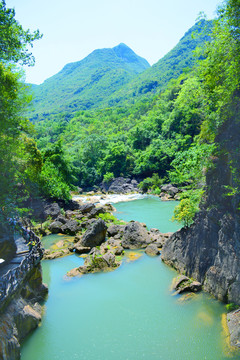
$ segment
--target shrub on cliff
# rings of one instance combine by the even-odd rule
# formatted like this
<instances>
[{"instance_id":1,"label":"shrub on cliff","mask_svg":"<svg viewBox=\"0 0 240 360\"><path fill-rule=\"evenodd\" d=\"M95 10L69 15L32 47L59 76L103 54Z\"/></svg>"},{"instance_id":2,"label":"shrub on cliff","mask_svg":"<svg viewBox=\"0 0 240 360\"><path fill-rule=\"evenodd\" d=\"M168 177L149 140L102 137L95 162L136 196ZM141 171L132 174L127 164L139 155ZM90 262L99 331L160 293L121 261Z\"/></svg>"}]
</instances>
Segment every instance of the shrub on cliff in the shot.
<instances>
[{"instance_id":1,"label":"shrub on cliff","mask_svg":"<svg viewBox=\"0 0 240 360\"><path fill-rule=\"evenodd\" d=\"M174 221L176 220L177 222L181 223L185 226L188 227L194 222L194 218L195 214L199 211L199 204L200 200L202 197L204 192L201 188L197 190L193 190L183 193L181 200L179 205L175 207L174 211L174 215L172 219Z\"/></svg>"}]
</instances>

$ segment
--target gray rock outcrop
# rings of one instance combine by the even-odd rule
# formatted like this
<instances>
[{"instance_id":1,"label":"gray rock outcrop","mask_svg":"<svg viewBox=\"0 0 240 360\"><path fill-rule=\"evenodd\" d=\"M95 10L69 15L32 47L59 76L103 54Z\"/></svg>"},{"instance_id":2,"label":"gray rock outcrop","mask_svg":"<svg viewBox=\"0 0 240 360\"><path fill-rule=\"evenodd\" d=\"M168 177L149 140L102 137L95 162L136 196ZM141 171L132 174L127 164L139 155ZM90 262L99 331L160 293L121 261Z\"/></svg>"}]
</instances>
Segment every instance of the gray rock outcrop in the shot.
<instances>
[{"instance_id":1,"label":"gray rock outcrop","mask_svg":"<svg viewBox=\"0 0 240 360\"><path fill-rule=\"evenodd\" d=\"M49 225L49 230L53 233L55 234L60 233L71 235L73 236L74 235L80 230L80 227L77 221L73 219L66 219L63 217L58 217L56 220Z\"/></svg>"},{"instance_id":2,"label":"gray rock outcrop","mask_svg":"<svg viewBox=\"0 0 240 360\"><path fill-rule=\"evenodd\" d=\"M159 249L156 244L151 244L147 246L145 250L145 253L150 256L156 256L160 254L160 253Z\"/></svg>"},{"instance_id":3,"label":"gray rock outcrop","mask_svg":"<svg viewBox=\"0 0 240 360\"><path fill-rule=\"evenodd\" d=\"M173 234L163 247L162 252L162 259L168 264L172 266L180 272L194 278L203 284L205 290L211 293L218 299L224 302L234 303L240 305L240 215L239 210L240 198L239 185L240 163L240 152L235 150L239 148L240 138L239 115L239 96L235 102L233 102L232 107L229 111L230 116L219 129L219 133L216 137L216 144L218 144L218 151L212 159L212 166L206 176L206 195L204 204L202 204L200 212L196 215L194 224Z\"/></svg>"},{"instance_id":4,"label":"gray rock outcrop","mask_svg":"<svg viewBox=\"0 0 240 360\"><path fill-rule=\"evenodd\" d=\"M103 182L101 185L101 190L105 192L112 193L123 194L133 192L139 192L137 180L133 179L132 180L128 178L118 177L106 183L107 182Z\"/></svg>"},{"instance_id":5,"label":"gray rock outcrop","mask_svg":"<svg viewBox=\"0 0 240 360\"><path fill-rule=\"evenodd\" d=\"M101 243L105 241L107 227L105 223L102 219L97 219L99 220L94 221L90 227L84 234L81 240L81 242L82 246L87 247L93 247L101 245Z\"/></svg>"},{"instance_id":6,"label":"gray rock outcrop","mask_svg":"<svg viewBox=\"0 0 240 360\"><path fill-rule=\"evenodd\" d=\"M66 220L65 224L62 225L61 230L62 228L62 233L66 234L74 236L72 235L74 235L79 231L80 227L77 221L73 219L71 219L67 221Z\"/></svg>"},{"instance_id":7,"label":"gray rock outcrop","mask_svg":"<svg viewBox=\"0 0 240 360\"><path fill-rule=\"evenodd\" d=\"M107 235L110 237L114 237L120 235L118 234L123 235L123 230L124 232L125 225L118 225L112 224L114 225L110 225L107 230Z\"/></svg>"},{"instance_id":8,"label":"gray rock outcrop","mask_svg":"<svg viewBox=\"0 0 240 360\"><path fill-rule=\"evenodd\" d=\"M0 315L1 319L0 324L0 359L7 360L20 360L20 344L24 338L32 332L39 324L41 320L42 308L37 301L41 300L47 292L47 288L42 283L41 268L39 264L38 267L32 269L24 285L9 301L3 308L0 308Z\"/></svg>"},{"instance_id":9,"label":"gray rock outcrop","mask_svg":"<svg viewBox=\"0 0 240 360\"><path fill-rule=\"evenodd\" d=\"M240 321L240 309L238 309L227 314L227 324L229 331L230 338L230 342L231 346L235 347L240 348L240 325L239 327Z\"/></svg>"},{"instance_id":10,"label":"gray rock outcrop","mask_svg":"<svg viewBox=\"0 0 240 360\"><path fill-rule=\"evenodd\" d=\"M179 189L175 186L171 184L164 184L166 185L162 185L161 188L160 198L163 200L177 200L179 199L179 195L180 189Z\"/></svg>"},{"instance_id":11,"label":"gray rock outcrop","mask_svg":"<svg viewBox=\"0 0 240 360\"><path fill-rule=\"evenodd\" d=\"M61 214L61 210L60 206L56 203L49 203L44 206L44 214L45 218L50 217L53 219L54 219L59 215Z\"/></svg>"},{"instance_id":12,"label":"gray rock outcrop","mask_svg":"<svg viewBox=\"0 0 240 360\"><path fill-rule=\"evenodd\" d=\"M74 269L70 270L67 274L69 277L82 275L84 274L100 272L105 271L111 271L117 268L120 264L120 263L116 258L115 254L113 254L109 249L106 253L102 253L99 249L93 248L92 250L85 260L84 265Z\"/></svg>"},{"instance_id":13,"label":"gray rock outcrop","mask_svg":"<svg viewBox=\"0 0 240 360\"><path fill-rule=\"evenodd\" d=\"M136 221L132 221L127 224L124 229L122 241L122 246L127 249L137 249L144 248L152 242L148 232L146 228L138 222Z\"/></svg>"}]
</instances>

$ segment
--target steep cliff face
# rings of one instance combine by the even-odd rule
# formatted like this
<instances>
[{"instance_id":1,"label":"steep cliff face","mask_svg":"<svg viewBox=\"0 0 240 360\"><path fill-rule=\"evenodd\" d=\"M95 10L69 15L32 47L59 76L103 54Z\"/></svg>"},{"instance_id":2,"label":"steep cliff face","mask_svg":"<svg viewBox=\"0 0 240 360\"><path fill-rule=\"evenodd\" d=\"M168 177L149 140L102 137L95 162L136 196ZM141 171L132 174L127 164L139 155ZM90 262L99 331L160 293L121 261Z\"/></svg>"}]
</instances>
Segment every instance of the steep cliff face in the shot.
<instances>
[{"instance_id":1,"label":"steep cliff face","mask_svg":"<svg viewBox=\"0 0 240 360\"><path fill-rule=\"evenodd\" d=\"M174 234L165 245L162 250L162 259L167 263L188 276L193 277L202 283L205 289L221 301L228 302L233 302L240 305L240 195L239 193L240 183L240 115L238 97L234 102L229 110L227 119L221 127L215 141L218 145L217 156L213 158L213 166L208 172L207 177L206 198L200 212L196 216L194 224L189 228L184 228Z\"/></svg>"},{"instance_id":2,"label":"steep cliff face","mask_svg":"<svg viewBox=\"0 0 240 360\"><path fill-rule=\"evenodd\" d=\"M47 292L47 288L42 283L41 266L40 264L31 270L22 288L10 300L7 306L0 310L0 359L7 360L16 360L20 359L20 343L29 333L37 327L41 320L42 308L38 302L43 299Z\"/></svg>"}]
</instances>

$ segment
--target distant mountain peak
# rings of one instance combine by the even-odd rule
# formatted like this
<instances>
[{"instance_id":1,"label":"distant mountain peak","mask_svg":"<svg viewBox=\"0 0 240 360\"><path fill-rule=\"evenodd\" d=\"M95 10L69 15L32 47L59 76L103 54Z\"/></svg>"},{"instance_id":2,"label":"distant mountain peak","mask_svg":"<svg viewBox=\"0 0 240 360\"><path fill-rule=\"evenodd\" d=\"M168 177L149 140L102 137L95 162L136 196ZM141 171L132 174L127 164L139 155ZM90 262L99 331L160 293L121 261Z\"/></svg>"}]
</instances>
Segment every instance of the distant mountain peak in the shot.
<instances>
[{"instance_id":1,"label":"distant mountain peak","mask_svg":"<svg viewBox=\"0 0 240 360\"><path fill-rule=\"evenodd\" d=\"M117 56L125 61L130 62L138 62L140 61L145 68L151 67L147 60L139 56L129 47L125 44L124 43L120 43L120 44L112 48L112 49Z\"/></svg>"},{"instance_id":2,"label":"distant mountain peak","mask_svg":"<svg viewBox=\"0 0 240 360\"><path fill-rule=\"evenodd\" d=\"M113 51L118 50L122 51L127 50L133 52L133 50L124 43L121 43L111 49L115 50Z\"/></svg>"},{"instance_id":3,"label":"distant mountain peak","mask_svg":"<svg viewBox=\"0 0 240 360\"><path fill-rule=\"evenodd\" d=\"M96 107L102 102L139 74L150 67L149 63L143 58L139 56L124 43L122 43L112 48L108 48L96 49L83 59L79 61L66 64L61 71L50 78L44 81L44 83L33 88L35 99L34 105L35 109L34 112L49 112L53 111L57 112L64 111L75 111L78 109L87 109L92 107Z\"/></svg>"}]
</instances>

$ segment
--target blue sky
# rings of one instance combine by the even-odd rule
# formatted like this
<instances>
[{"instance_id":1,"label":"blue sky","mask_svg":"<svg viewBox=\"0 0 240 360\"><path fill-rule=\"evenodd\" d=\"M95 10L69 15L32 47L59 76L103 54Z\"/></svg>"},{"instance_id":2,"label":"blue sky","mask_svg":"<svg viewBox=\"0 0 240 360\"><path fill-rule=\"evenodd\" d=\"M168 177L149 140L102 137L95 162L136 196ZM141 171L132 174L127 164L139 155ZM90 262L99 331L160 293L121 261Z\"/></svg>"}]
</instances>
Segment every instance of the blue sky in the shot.
<instances>
[{"instance_id":1,"label":"blue sky","mask_svg":"<svg viewBox=\"0 0 240 360\"><path fill-rule=\"evenodd\" d=\"M215 10L221 1L215 0L84 0L6 0L7 7L15 8L16 18L25 29L29 28L33 30L38 29L44 34L43 38L35 43L32 51L37 62L33 68L26 68L26 81L38 84L59 71L68 63L81 60L95 49L115 46L122 42L126 44L139 55L147 59L151 65L155 63L169 51L173 48L188 29L193 26L200 11L204 11L209 19L215 18Z\"/></svg>"}]
</instances>

